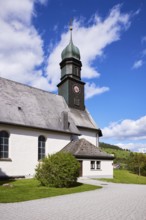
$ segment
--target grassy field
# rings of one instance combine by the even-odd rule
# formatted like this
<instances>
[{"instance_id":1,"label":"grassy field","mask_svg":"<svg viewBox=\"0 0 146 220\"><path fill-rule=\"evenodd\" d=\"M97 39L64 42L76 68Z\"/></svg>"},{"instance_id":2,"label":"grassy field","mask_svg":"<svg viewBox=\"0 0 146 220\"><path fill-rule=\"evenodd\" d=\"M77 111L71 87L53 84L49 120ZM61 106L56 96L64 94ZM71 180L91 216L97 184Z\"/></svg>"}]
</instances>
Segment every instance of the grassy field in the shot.
<instances>
[{"instance_id":1,"label":"grassy field","mask_svg":"<svg viewBox=\"0 0 146 220\"><path fill-rule=\"evenodd\" d=\"M102 180L109 182L118 183L135 184L146 184L146 177L142 176L139 176L135 174L133 174L126 170L114 170L114 178L112 179L99 179Z\"/></svg>"},{"instance_id":2,"label":"grassy field","mask_svg":"<svg viewBox=\"0 0 146 220\"><path fill-rule=\"evenodd\" d=\"M10 181L5 182L8 183L12 185L12 187L8 186L3 186L4 182L2 181L0 181L0 202L3 203L18 202L31 200L43 198L56 196L75 193L81 192L98 189L98 188L102 188L100 187L91 185L83 184L77 184L77 186L69 188L56 188L40 186L38 181L34 179L20 179L22 180Z\"/></svg>"},{"instance_id":3,"label":"grassy field","mask_svg":"<svg viewBox=\"0 0 146 220\"><path fill-rule=\"evenodd\" d=\"M99 145L102 150L110 154L114 154L115 157L114 162L115 163L117 163L121 165L121 167L126 168L127 166L127 161L130 154L130 151L126 150L123 149L117 146L104 143L101 142L100 145Z\"/></svg>"},{"instance_id":4,"label":"grassy field","mask_svg":"<svg viewBox=\"0 0 146 220\"><path fill-rule=\"evenodd\" d=\"M121 150L117 149L113 149L105 148L103 150L110 154L114 154L116 158L127 159L129 156L130 152L128 151Z\"/></svg>"}]
</instances>

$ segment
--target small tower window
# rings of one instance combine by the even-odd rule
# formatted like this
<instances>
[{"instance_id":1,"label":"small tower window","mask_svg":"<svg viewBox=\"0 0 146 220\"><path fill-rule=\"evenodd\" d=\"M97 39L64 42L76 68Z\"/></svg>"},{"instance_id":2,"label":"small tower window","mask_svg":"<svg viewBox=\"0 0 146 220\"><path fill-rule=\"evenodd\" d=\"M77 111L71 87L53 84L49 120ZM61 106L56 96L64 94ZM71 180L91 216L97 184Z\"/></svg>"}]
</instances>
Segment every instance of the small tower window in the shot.
<instances>
[{"instance_id":1,"label":"small tower window","mask_svg":"<svg viewBox=\"0 0 146 220\"><path fill-rule=\"evenodd\" d=\"M80 106L80 99L74 98L74 105L79 106Z\"/></svg>"},{"instance_id":2,"label":"small tower window","mask_svg":"<svg viewBox=\"0 0 146 220\"><path fill-rule=\"evenodd\" d=\"M74 74L77 76L79 76L79 71L78 67L75 66L74 69Z\"/></svg>"}]
</instances>

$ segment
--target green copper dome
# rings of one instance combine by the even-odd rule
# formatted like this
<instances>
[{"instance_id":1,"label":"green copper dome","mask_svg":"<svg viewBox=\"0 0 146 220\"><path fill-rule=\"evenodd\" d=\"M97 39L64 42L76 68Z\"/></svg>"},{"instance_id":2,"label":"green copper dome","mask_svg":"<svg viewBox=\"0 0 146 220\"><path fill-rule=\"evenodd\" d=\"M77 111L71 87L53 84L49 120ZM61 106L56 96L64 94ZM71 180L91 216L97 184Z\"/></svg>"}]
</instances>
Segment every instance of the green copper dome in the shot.
<instances>
[{"instance_id":1,"label":"green copper dome","mask_svg":"<svg viewBox=\"0 0 146 220\"><path fill-rule=\"evenodd\" d=\"M63 50L61 55L62 59L63 60L67 58L74 58L80 60L80 52L78 48L73 44L72 37L72 29L70 29L71 31L71 35L69 44L68 44L64 50Z\"/></svg>"}]
</instances>

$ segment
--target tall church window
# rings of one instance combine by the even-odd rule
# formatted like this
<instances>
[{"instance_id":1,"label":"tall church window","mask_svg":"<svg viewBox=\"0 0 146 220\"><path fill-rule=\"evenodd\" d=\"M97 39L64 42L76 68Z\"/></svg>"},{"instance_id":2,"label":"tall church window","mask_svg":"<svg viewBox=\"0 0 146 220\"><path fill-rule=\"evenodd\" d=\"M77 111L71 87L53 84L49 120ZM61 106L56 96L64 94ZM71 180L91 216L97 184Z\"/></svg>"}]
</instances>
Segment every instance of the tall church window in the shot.
<instances>
[{"instance_id":1,"label":"tall church window","mask_svg":"<svg viewBox=\"0 0 146 220\"><path fill-rule=\"evenodd\" d=\"M4 131L0 131L0 158L4 159L8 158L9 154L9 136L8 132Z\"/></svg>"},{"instance_id":2,"label":"tall church window","mask_svg":"<svg viewBox=\"0 0 146 220\"><path fill-rule=\"evenodd\" d=\"M41 135L40 137L39 135L38 142L38 160L40 160L44 158L45 156L45 147L46 141L45 137Z\"/></svg>"}]
</instances>

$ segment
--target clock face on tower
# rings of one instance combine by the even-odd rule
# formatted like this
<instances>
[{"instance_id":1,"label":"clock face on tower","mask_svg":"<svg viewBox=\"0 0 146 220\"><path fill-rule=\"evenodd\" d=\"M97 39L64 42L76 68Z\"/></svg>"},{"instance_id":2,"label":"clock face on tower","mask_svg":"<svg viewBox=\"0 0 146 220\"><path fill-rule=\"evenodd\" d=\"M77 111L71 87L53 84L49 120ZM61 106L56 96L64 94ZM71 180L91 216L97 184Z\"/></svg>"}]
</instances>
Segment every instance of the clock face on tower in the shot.
<instances>
[{"instance_id":1,"label":"clock face on tower","mask_svg":"<svg viewBox=\"0 0 146 220\"><path fill-rule=\"evenodd\" d=\"M79 93L80 91L80 89L78 85L73 85L73 89L74 93Z\"/></svg>"}]
</instances>

